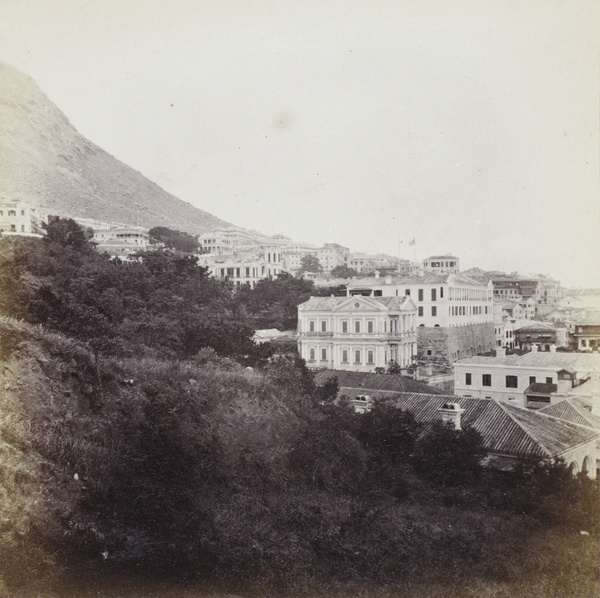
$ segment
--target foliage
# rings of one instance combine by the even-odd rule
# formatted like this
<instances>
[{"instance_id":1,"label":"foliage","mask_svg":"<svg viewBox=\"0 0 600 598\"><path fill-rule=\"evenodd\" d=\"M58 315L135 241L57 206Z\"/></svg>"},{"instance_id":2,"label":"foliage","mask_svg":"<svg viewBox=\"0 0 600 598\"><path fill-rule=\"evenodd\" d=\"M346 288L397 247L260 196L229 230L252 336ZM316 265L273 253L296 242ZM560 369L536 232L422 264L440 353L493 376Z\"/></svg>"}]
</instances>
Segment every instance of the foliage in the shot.
<instances>
[{"instance_id":1,"label":"foliage","mask_svg":"<svg viewBox=\"0 0 600 598\"><path fill-rule=\"evenodd\" d=\"M302 274L307 272L316 273L322 273L323 269L319 259L316 256L310 254L304 255L301 260L301 266L297 274Z\"/></svg>"},{"instance_id":2,"label":"foliage","mask_svg":"<svg viewBox=\"0 0 600 598\"><path fill-rule=\"evenodd\" d=\"M470 426L457 431L451 423L435 422L429 431L419 439L415 447L412 462L416 471L430 481L437 485L457 486L470 483L477 479L483 470L482 461L487 454L480 434Z\"/></svg>"},{"instance_id":3,"label":"foliage","mask_svg":"<svg viewBox=\"0 0 600 598\"><path fill-rule=\"evenodd\" d=\"M331 276L334 278L350 278L354 277L358 275L358 271L354 269L349 267L345 264L334 267L331 271Z\"/></svg>"},{"instance_id":4,"label":"foliage","mask_svg":"<svg viewBox=\"0 0 600 598\"><path fill-rule=\"evenodd\" d=\"M166 227L155 227L149 230L149 236L152 243L161 243L167 248L174 249L181 252L188 253L197 253L199 247L198 238L193 236L188 233L170 229Z\"/></svg>"}]
</instances>

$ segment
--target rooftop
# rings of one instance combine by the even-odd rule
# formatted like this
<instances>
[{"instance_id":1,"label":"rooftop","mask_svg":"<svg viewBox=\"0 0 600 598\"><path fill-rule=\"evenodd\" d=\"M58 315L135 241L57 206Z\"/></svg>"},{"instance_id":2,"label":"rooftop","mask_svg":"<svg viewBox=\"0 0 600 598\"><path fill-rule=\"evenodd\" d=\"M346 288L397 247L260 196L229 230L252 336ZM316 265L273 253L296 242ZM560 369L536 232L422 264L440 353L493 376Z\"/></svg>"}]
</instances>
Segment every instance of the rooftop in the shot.
<instances>
[{"instance_id":1,"label":"rooftop","mask_svg":"<svg viewBox=\"0 0 600 598\"><path fill-rule=\"evenodd\" d=\"M460 360L456 363L461 365L466 364L498 366L541 367L546 367L559 369L564 368L580 372L590 372L595 369L600 371L600 354L575 353L559 352L529 352L522 355L490 356L476 356Z\"/></svg>"},{"instance_id":2,"label":"rooftop","mask_svg":"<svg viewBox=\"0 0 600 598\"><path fill-rule=\"evenodd\" d=\"M556 457L573 448L600 438L600 431L546 414L487 399L462 398L451 395L429 395L404 392L379 391L381 398L392 403L396 406L413 414L416 420L427 428L440 419L439 409L447 402L458 403L464 412L461 418L461 426L470 426L481 434L485 446L490 453L516 457ZM365 389L341 388L339 396L343 394L351 399L365 394ZM378 395L370 394L374 399Z\"/></svg>"},{"instance_id":3,"label":"rooftop","mask_svg":"<svg viewBox=\"0 0 600 598\"><path fill-rule=\"evenodd\" d=\"M538 412L553 416L579 425L588 426L600 431L600 417L591 413L591 409L584 402L577 398L567 398L561 401L545 407Z\"/></svg>"},{"instance_id":4,"label":"rooftop","mask_svg":"<svg viewBox=\"0 0 600 598\"><path fill-rule=\"evenodd\" d=\"M307 301L297 306L304 311L343 311L346 309L356 309L357 302L360 309L377 311L388 310L414 310L414 305L409 296L395 297L363 297L365 296L351 297L346 296L342 297L312 297Z\"/></svg>"},{"instance_id":5,"label":"rooftop","mask_svg":"<svg viewBox=\"0 0 600 598\"><path fill-rule=\"evenodd\" d=\"M379 374L364 372L356 372L340 370L333 370L329 369L320 371L315 374L315 383L319 386L323 385L329 378L338 377L338 386L359 389L363 392L368 389L370 395L375 398L374 393L378 391L415 392L430 394L443 394L442 392L422 382L416 381L414 379L394 374Z\"/></svg>"}]
</instances>

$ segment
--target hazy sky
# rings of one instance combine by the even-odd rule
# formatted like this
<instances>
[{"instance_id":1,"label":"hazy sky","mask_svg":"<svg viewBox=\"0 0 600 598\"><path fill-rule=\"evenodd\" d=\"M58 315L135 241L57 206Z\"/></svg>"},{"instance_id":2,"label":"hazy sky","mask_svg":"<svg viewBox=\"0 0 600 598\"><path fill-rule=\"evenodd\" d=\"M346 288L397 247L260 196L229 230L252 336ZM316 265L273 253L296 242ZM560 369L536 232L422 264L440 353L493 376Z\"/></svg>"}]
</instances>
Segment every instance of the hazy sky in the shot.
<instances>
[{"instance_id":1,"label":"hazy sky","mask_svg":"<svg viewBox=\"0 0 600 598\"><path fill-rule=\"evenodd\" d=\"M600 231L599 160L600 4L594 0L454 0L431 2L416 0L172 0L166 1L101 0L0 0L0 58L30 75L84 135L176 196L235 224L314 243L339 242L356 251L414 254L406 245L416 237L416 258L449 251L462 258L462 266L553 275L569 285L600 286Z\"/></svg>"}]
</instances>

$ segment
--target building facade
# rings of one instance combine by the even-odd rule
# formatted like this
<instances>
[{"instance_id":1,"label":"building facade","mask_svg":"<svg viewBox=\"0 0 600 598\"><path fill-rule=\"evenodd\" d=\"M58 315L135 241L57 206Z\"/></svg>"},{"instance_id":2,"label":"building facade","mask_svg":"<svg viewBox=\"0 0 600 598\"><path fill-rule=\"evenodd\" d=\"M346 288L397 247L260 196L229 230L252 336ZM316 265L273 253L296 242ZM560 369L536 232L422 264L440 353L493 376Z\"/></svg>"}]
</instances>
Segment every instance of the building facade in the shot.
<instances>
[{"instance_id":1,"label":"building facade","mask_svg":"<svg viewBox=\"0 0 600 598\"><path fill-rule=\"evenodd\" d=\"M536 409L562 399L583 382L600 370L600 354L587 354L533 351L524 355L505 355L502 350L498 350L496 357L478 356L458 361L454 365L454 391L456 395L468 398L493 399L525 407Z\"/></svg>"},{"instance_id":2,"label":"building facade","mask_svg":"<svg viewBox=\"0 0 600 598\"><path fill-rule=\"evenodd\" d=\"M48 222L47 216L37 208L22 200L0 200L0 232L29 235L40 235L44 234L44 230L43 225Z\"/></svg>"},{"instance_id":3,"label":"building facade","mask_svg":"<svg viewBox=\"0 0 600 598\"><path fill-rule=\"evenodd\" d=\"M312 297L298 307L298 351L310 368L321 368L370 372L378 368L387 368L394 362L404 369L409 367L416 352L416 308L409 297L396 297L376 298L360 297Z\"/></svg>"}]
</instances>

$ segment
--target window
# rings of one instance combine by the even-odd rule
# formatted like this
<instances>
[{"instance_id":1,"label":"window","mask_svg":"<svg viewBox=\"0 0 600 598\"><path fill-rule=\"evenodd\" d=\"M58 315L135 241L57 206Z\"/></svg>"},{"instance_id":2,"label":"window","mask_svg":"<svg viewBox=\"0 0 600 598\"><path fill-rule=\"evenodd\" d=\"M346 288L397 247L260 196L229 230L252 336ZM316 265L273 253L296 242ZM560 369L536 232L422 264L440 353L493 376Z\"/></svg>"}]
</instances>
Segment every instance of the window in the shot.
<instances>
[{"instance_id":1,"label":"window","mask_svg":"<svg viewBox=\"0 0 600 598\"><path fill-rule=\"evenodd\" d=\"M374 290L373 295L373 296L377 297L381 297L382 295L382 290Z\"/></svg>"},{"instance_id":2,"label":"window","mask_svg":"<svg viewBox=\"0 0 600 598\"><path fill-rule=\"evenodd\" d=\"M405 296L410 296L411 292L410 293L410 289L405 289Z\"/></svg>"},{"instance_id":3,"label":"window","mask_svg":"<svg viewBox=\"0 0 600 598\"><path fill-rule=\"evenodd\" d=\"M360 363L361 361L361 354L360 350L355 350L354 361L356 363Z\"/></svg>"},{"instance_id":4,"label":"window","mask_svg":"<svg viewBox=\"0 0 600 598\"><path fill-rule=\"evenodd\" d=\"M485 386L491 386L492 384L491 379L491 375L489 374L483 374L482 377L482 385Z\"/></svg>"},{"instance_id":5,"label":"window","mask_svg":"<svg viewBox=\"0 0 600 598\"><path fill-rule=\"evenodd\" d=\"M313 320L309 321L309 330L310 332L314 332L315 330L315 321L311 321Z\"/></svg>"},{"instance_id":6,"label":"window","mask_svg":"<svg viewBox=\"0 0 600 598\"><path fill-rule=\"evenodd\" d=\"M467 385L471 385L472 383L472 377L471 373L466 373L465 376L465 384Z\"/></svg>"},{"instance_id":7,"label":"window","mask_svg":"<svg viewBox=\"0 0 600 598\"><path fill-rule=\"evenodd\" d=\"M436 306L432 306L431 309L431 315L433 316L437 316L437 308Z\"/></svg>"},{"instance_id":8,"label":"window","mask_svg":"<svg viewBox=\"0 0 600 598\"><path fill-rule=\"evenodd\" d=\"M372 364L374 363L374 351L370 350L367 353L367 363Z\"/></svg>"},{"instance_id":9,"label":"window","mask_svg":"<svg viewBox=\"0 0 600 598\"><path fill-rule=\"evenodd\" d=\"M321 351L321 359L322 361L326 361L327 359L327 349L323 348Z\"/></svg>"},{"instance_id":10,"label":"window","mask_svg":"<svg viewBox=\"0 0 600 598\"><path fill-rule=\"evenodd\" d=\"M546 383L549 384L553 384L553 378L551 377L546 377Z\"/></svg>"},{"instance_id":11,"label":"window","mask_svg":"<svg viewBox=\"0 0 600 598\"><path fill-rule=\"evenodd\" d=\"M344 363L348 363L348 350L342 350L342 362Z\"/></svg>"},{"instance_id":12,"label":"window","mask_svg":"<svg viewBox=\"0 0 600 598\"><path fill-rule=\"evenodd\" d=\"M355 333L360 333L360 321L355 321L354 326Z\"/></svg>"},{"instance_id":13,"label":"window","mask_svg":"<svg viewBox=\"0 0 600 598\"><path fill-rule=\"evenodd\" d=\"M315 359L315 349L313 348L311 348L309 352L309 359L310 361L314 361Z\"/></svg>"},{"instance_id":14,"label":"window","mask_svg":"<svg viewBox=\"0 0 600 598\"><path fill-rule=\"evenodd\" d=\"M437 299L437 290L434 288L432 288L431 291L431 301L436 301Z\"/></svg>"},{"instance_id":15,"label":"window","mask_svg":"<svg viewBox=\"0 0 600 598\"><path fill-rule=\"evenodd\" d=\"M423 311L423 307L421 306L419 306L418 309L418 316L422 317L424 315Z\"/></svg>"},{"instance_id":16,"label":"window","mask_svg":"<svg viewBox=\"0 0 600 598\"><path fill-rule=\"evenodd\" d=\"M418 289L418 299L419 301L423 301L424 297L424 290L422 289Z\"/></svg>"},{"instance_id":17,"label":"window","mask_svg":"<svg viewBox=\"0 0 600 598\"><path fill-rule=\"evenodd\" d=\"M9 210L8 212L8 216L16 216L16 211L14 210Z\"/></svg>"},{"instance_id":18,"label":"window","mask_svg":"<svg viewBox=\"0 0 600 598\"><path fill-rule=\"evenodd\" d=\"M444 291L443 287L440 287L440 298L443 298L444 296Z\"/></svg>"},{"instance_id":19,"label":"window","mask_svg":"<svg viewBox=\"0 0 600 598\"><path fill-rule=\"evenodd\" d=\"M348 331L348 322L346 321L342 321L342 331L343 333L347 333Z\"/></svg>"},{"instance_id":20,"label":"window","mask_svg":"<svg viewBox=\"0 0 600 598\"><path fill-rule=\"evenodd\" d=\"M370 319L367 323L367 332L369 333L373 333L374 329L374 322L371 320Z\"/></svg>"},{"instance_id":21,"label":"window","mask_svg":"<svg viewBox=\"0 0 600 598\"><path fill-rule=\"evenodd\" d=\"M534 376L530 376L529 379L529 383L530 385L536 383L536 377Z\"/></svg>"},{"instance_id":22,"label":"window","mask_svg":"<svg viewBox=\"0 0 600 598\"><path fill-rule=\"evenodd\" d=\"M21 210L21 216L25 216L25 210Z\"/></svg>"},{"instance_id":23,"label":"window","mask_svg":"<svg viewBox=\"0 0 600 598\"><path fill-rule=\"evenodd\" d=\"M518 386L518 377L513 375L507 375L505 381L507 389L508 388L517 388Z\"/></svg>"},{"instance_id":24,"label":"window","mask_svg":"<svg viewBox=\"0 0 600 598\"><path fill-rule=\"evenodd\" d=\"M322 332L326 332L327 328L327 324L326 321L321 321L321 330Z\"/></svg>"}]
</instances>

